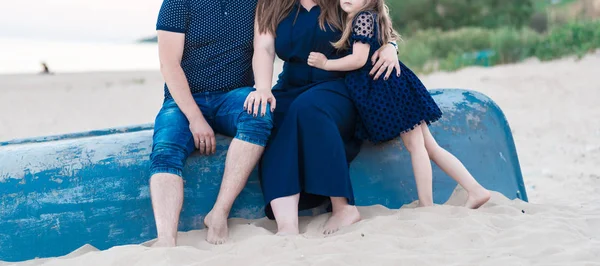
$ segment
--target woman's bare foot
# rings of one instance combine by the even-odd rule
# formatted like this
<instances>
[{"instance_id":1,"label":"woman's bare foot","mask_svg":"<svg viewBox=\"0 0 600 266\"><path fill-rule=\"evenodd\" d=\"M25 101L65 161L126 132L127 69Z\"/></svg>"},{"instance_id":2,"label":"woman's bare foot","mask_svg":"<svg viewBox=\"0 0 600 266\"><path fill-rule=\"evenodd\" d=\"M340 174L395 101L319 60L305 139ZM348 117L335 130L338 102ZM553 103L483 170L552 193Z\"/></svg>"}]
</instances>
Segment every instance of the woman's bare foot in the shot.
<instances>
[{"instance_id":1,"label":"woman's bare foot","mask_svg":"<svg viewBox=\"0 0 600 266\"><path fill-rule=\"evenodd\" d=\"M491 192L486 189L482 187L481 188L471 192L468 196L465 206L466 207L470 209L476 209L480 207L486 203L491 197Z\"/></svg>"},{"instance_id":2,"label":"woman's bare foot","mask_svg":"<svg viewBox=\"0 0 600 266\"><path fill-rule=\"evenodd\" d=\"M277 221L277 234L275 235L281 236L298 235L299 233L299 228L298 221L297 212L289 216L279 216L279 221Z\"/></svg>"},{"instance_id":3,"label":"woman's bare foot","mask_svg":"<svg viewBox=\"0 0 600 266\"><path fill-rule=\"evenodd\" d=\"M361 220L360 214L356 206L348 205L342 207L338 210L334 210L331 217L329 219L325 224L323 234L328 235L338 232L340 228L351 225Z\"/></svg>"},{"instance_id":4,"label":"woman's bare foot","mask_svg":"<svg viewBox=\"0 0 600 266\"><path fill-rule=\"evenodd\" d=\"M208 230L206 240L209 243L216 245L224 244L227 240L228 236L228 228L227 223L228 213L220 213L213 209L209 213L205 218L204 223Z\"/></svg>"},{"instance_id":5,"label":"woman's bare foot","mask_svg":"<svg viewBox=\"0 0 600 266\"><path fill-rule=\"evenodd\" d=\"M176 245L176 239L172 237L168 238L162 238L157 239L157 241L152 244L151 247L155 248L168 247L175 247Z\"/></svg>"},{"instance_id":6,"label":"woman's bare foot","mask_svg":"<svg viewBox=\"0 0 600 266\"><path fill-rule=\"evenodd\" d=\"M299 233L299 231L298 226L288 225L281 225L283 226L278 226L278 230L276 234L278 236L283 236L298 235Z\"/></svg>"}]
</instances>

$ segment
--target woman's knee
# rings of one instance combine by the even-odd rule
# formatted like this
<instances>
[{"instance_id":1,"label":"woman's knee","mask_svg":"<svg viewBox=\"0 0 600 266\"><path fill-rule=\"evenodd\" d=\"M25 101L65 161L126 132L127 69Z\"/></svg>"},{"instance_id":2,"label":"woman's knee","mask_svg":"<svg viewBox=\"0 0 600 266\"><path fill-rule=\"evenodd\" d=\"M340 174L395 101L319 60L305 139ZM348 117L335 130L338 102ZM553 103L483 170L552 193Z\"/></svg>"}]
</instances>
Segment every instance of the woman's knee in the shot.
<instances>
[{"instance_id":1,"label":"woman's knee","mask_svg":"<svg viewBox=\"0 0 600 266\"><path fill-rule=\"evenodd\" d=\"M290 106L287 115L295 117L299 123L306 123L313 124L319 121L332 121L336 126L342 130L348 127L354 127L355 121L355 109L351 100L338 93L335 93L325 89L318 88L314 88L298 97Z\"/></svg>"},{"instance_id":2,"label":"woman's knee","mask_svg":"<svg viewBox=\"0 0 600 266\"><path fill-rule=\"evenodd\" d=\"M288 114L301 115L313 112L319 107L315 104L315 100L311 96L310 98L311 93L310 92L306 92L302 95L301 95L294 100L291 104L288 110Z\"/></svg>"}]
</instances>

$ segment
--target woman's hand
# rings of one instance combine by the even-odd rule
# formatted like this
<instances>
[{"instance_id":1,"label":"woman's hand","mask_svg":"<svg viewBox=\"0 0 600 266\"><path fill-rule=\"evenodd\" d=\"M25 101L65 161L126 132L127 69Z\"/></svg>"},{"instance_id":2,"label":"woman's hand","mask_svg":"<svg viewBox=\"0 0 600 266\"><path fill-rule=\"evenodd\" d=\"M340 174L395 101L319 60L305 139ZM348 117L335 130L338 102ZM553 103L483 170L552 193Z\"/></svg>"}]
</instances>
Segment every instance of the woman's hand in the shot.
<instances>
[{"instance_id":1,"label":"woman's hand","mask_svg":"<svg viewBox=\"0 0 600 266\"><path fill-rule=\"evenodd\" d=\"M247 110L248 114L252 114L256 117L259 111L259 106L260 108L261 116L264 116L266 114L267 104L269 103L271 108L271 112L275 111L276 105L276 100L270 89L258 89L252 92L248 95L246 100L244 103L244 110Z\"/></svg>"},{"instance_id":2,"label":"woman's hand","mask_svg":"<svg viewBox=\"0 0 600 266\"><path fill-rule=\"evenodd\" d=\"M397 75L399 78L401 71L399 61L396 49L392 44L388 44L383 46L378 50L374 54L371 59L374 65L372 69L369 74L372 76L375 75L373 80L377 80L385 71L386 73L384 79L387 80L391 74L394 69L396 69Z\"/></svg>"},{"instance_id":3,"label":"woman's hand","mask_svg":"<svg viewBox=\"0 0 600 266\"><path fill-rule=\"evenodd\" d=\"M325 67L328 60L326 56L321 53L316 52L312 52L309 54L308 61L308 65L314 67L321 69L326 70Z\"/></svg>"}]
</instances>

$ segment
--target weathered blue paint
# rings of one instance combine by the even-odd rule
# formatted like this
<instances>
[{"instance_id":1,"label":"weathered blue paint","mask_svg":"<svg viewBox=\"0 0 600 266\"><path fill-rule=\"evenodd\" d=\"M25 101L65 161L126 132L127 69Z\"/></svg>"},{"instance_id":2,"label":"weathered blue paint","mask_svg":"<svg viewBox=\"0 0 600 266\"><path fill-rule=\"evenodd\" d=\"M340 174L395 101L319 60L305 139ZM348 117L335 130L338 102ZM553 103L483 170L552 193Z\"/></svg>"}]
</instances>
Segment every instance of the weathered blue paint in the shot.
<instances>
[{"instance_id":1,"label":"weathered blue paint","mask_svg":"<svg viewBox=\"0 0 600 266\"><path fill-rule=\"evenodd\" d=\"M148 188L148 171L151 146L152 124L134 127L5 142L0 144L0 260L13 261L42 257L63 255L87 243L102 249L124 244L140 243L155 237L155 229ZM442 120L431 127L432 132L440 144L461 159L479 181L486 187L500 192L509 198L527 199L511 131L503 114L493 101L481 94L462 90L434 90L432 94L444 112ZM408 154L398 140L379 146L365 144L363 150L351 166L352 179L358 205L381 204L391 208L397 208L416 199L416 191ZM179 227L183 231L202 228L204 216L214 203L220 184L229 139L219 135L216 155L209 157L194 155L189 159L185 171L185 201ZM263 203L261 191L255 170L233 209L231 217L254 218L263 217ZM438 204L446 201L457 184L434 166L434 199Z\"/></svg>"}]
</instances>

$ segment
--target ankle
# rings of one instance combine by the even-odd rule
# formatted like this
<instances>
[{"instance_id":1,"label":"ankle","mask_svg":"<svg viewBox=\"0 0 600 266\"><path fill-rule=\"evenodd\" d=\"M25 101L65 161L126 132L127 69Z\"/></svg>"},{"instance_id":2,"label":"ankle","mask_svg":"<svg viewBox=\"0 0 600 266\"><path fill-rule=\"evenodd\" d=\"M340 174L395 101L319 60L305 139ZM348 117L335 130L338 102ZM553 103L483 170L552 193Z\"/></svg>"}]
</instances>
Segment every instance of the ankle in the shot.
<instances>
[{"instance_id":1,"label":"ankle","mask_svg":"<svg viewBox=\"0 0 600 266\"><path fill-rule=\"evenodd\" d=\"M291 223L287 223L281 224L278 223L277 230L279 235L280 234L299 234L299 229L298 224Z\"/></svg>"},{"instance_id":2,"label":"ankle","mask_svg":"<svg viewBox=\"0 0 600 266\"><path fill-rule=\"evenodd\" d=\"M347 199L345 198L332 197L331 199L332 207L332 213L343 212L349 210L354 206L349 204Z\"/></svg>"},{"instance_id":3,"label":"ankle","mask_svg":"<svg viewBox=\"0 0 600 266\"><path fill-rule=\"evenodd\" d=\"M469 189L464 188L467 191L468 195L480 195L488 192L488 190L484 188L484 187L479 184L469 187Z\"/></svg>"},{"instance_id":4,"label":"ankle","mask_svg":"<svg viewBox=\"0 0 600 266\"><path fill-rule=\"evenodd\" d=\"M418 202L418 205L422 207L427 207L432 206L434 205L433 200L432 198L426 198L422 199L420 198Z\"/></svg>"},{"instance_id":5,"label":"ankle","mask_svg":"<svg viewBox=\"0 0 600 266\"><path fill-rule=\"evenodd\" d=\"M211 217L228 217L230 212L230 209L220 207L216 207L216 205L209 213L210 216L211 214Z\"/></svg>"},{"instance_id":6,"label":"ankle","mask_svg":"<svg viewBox=\"0 0 600 266\"><path fill-rule=\"evenodd\" d=\"M299 224L297 219L289 218L287 219L282 219L276 220L277 226L280 231L283 229L287 230L288 229L298 228L298 224Z\"/></svg>"},{"instance_id":7,"label":"ankle","mask_svg":"<svg viewBox=\"0 0 600 266\"><path fill-rule=\"evenodd\" d=\"M177 239L176 236L170 235L160 235L158 236L157 237L157 242L159 241L169 243L176 243Z\"/></svg>"}]
</instances>

